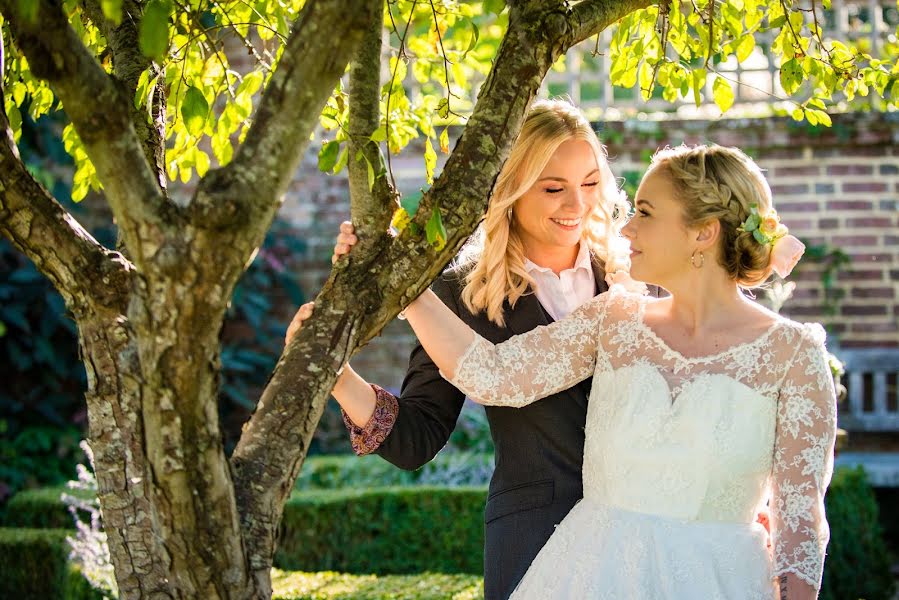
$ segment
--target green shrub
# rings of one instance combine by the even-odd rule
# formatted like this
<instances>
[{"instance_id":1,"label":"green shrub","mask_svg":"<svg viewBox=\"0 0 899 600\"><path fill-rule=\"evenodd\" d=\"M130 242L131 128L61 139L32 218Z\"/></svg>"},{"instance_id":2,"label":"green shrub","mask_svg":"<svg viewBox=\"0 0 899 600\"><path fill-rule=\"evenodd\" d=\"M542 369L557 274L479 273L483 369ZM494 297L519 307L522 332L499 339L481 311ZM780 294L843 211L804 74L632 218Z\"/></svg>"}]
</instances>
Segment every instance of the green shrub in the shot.
<instances>
[{"instance_id":1,"label":"green shrub","mask_svg":"<svg viewBox=\"0 0 899 600\"><path fill-rule=\"evenodd\" d=\"M493 471L494 459L492 453L470 452L441 452L431 461L418 470L406 471L396 467L377 455L358 456L344 455L311 456L305 460L295 486L296 490L316 490L424 485L429 486L481 486L487 484Z\"/></svg>"},{"instance_id":2,"label":"green shrub","mask_svg":"<svg viewBox=\"0 0 899 600\"><path fill-rule=\"evenodd\" d=\"M72 532L56 529L0 529L0 562L3 566L3 575L0 579L0 598L19 599L31 598L69 600L100 600L104 597L93 590L79 572L68 564L68 546L64 538Z\"/></svg>"},{"instance_id":3,"label":"green shrub","mask_svg":"<svg viewBox=\"0 0 899 600\"><path fill-rule=\"evenodd\" d=\"M472 600L483 597L483 585L480 577L472 575L453 575L429 573L401 576L350 575L331 572L315 573L287 572L274 569L272 575L275 600ZM79 571L67 562L68 547L65 541L68 531L48 529L0 529L0 560L4 566L3 576L0 580L0 598L55 600L104 600L104 596L92 588Z\"/></svg>"},{"instance_id":4,"label":"green shrub","mask_svg":"<svg viewBox=\"0 0 899 600\"><path fill-rule=\"evenodd\" d=\"M349 575L331 572L308 573L302 572L287 572L274 569L272 573L274 594L273 600L472 600L483 598L483 583L481 577L470 575L452 575L428 573L402 576Z\"/></svg>"},{"instance_id":5,"label":"green shrub","mask_svg":"<svg viewBox=\"0 0 899 600\"><path fill-rule=\"evenodd\" d=\"M9 500L4 510L3 527L75 529L73 518L60 498L63 493L75 494L79 493L62 486L43 488L21 491Z\"/></svg>"},{"instance_id":6,"label":"green shrub","mask_svg":"<svg viewBox=\"0 0 899 600\"><path fill-rule=\"evenodd\" d=\"M867 600L888 600L893 597L894 582L890 570L891 562L878 519L878 506L873 492L861 467L836 469L825 500L827 516L831 531L831 537L827 552L820 600L854 600L860 598Z\"/></svg>"},{"instance_id":7,"label":"green shrub","mask_svg":"<svg viewBox=\"0 0 899 600\"><path fill-rule=\"evenodd\" d=\"M278 551L274 560L277 567L294 570L387 574L433 572L482 574L483 556L483 512L486 496L486 488L441 488L415 487L294 493L285 508Z\"/></svg>"}]
</instances>

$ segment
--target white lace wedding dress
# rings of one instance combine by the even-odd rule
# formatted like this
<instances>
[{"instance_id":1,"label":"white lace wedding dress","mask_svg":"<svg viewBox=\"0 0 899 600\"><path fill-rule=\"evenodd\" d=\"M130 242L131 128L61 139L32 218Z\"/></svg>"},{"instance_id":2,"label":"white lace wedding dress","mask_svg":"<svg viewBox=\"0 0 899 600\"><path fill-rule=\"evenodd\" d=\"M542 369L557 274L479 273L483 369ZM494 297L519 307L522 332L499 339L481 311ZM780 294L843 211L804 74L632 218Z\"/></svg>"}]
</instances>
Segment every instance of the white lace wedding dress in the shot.
<instances>
[{"instance_id":1,"label":"white lace wedding dress","mask_svg":"<svg viewBox=\"0 0 899 600\"><path fill-rule=\"evenodd\" d=\"M478 336L459 361L452 383L482 404L521 407L593 375L587 420L583 477L584 497L557 527L511 598L650 600L773 599L773 578L789 571L818 588L829 534L822 498L831 476L835 427L835 394L824 351L824 329L780 318L760 337L711 356L688 358L673 350L642 321L648 299L615 287L562 320L495 345ZM755 519L767 501L769 505L772 548L766 547L767 533Z\"/></svg>"}]
</instances>

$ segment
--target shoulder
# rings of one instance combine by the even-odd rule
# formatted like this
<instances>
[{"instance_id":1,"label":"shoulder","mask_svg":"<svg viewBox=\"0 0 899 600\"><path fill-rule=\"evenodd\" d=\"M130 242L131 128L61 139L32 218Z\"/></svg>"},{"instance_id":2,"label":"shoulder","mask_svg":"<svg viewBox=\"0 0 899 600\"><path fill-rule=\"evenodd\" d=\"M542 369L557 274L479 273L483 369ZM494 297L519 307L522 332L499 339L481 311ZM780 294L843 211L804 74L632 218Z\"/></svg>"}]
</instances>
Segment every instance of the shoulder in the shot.
<instances>
[{"instance_id":1,"label":"shoulder","mask_svg":"<svg viewBox=\"0 0 899 600\"><path fill-rule=\"evenodd\" d=\"M778 331L785 337L796 344L796 348L817 348L824 349L827 336L825 329L820 323L803 323L782 316L778 316Z\"/></svg>"}]
</instances>

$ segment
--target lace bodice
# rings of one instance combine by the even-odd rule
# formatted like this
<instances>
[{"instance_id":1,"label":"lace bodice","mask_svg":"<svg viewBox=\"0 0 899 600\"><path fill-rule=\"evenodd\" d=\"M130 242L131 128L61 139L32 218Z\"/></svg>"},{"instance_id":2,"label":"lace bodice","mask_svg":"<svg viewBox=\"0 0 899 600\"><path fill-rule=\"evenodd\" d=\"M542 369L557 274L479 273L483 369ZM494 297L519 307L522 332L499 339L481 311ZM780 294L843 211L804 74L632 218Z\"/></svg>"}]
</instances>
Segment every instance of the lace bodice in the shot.
<instances>
[{"instance_id":1,"label":"lace bodice","mask_svg":"<svg viewBox=\"0 0 899 600\"><path fill-rule=\"evenodd\" d=\"M584 467L584 495L612 506L689 521L751 522L767 501L770 511L775 575L791 572L818 588L829 534L822 500L832 472L836 419L835 396L824 348L824 332L820 325L803 325L780 317L758 338L710 356L687 358L671 348L644 323L643 314L650 299L615 288L580 307L567 318L494 345L478 335L458 362L452 383L482 404L520 407L564 389L589 376L594 376L587 421Z\"/></svg>"}]
</instances>

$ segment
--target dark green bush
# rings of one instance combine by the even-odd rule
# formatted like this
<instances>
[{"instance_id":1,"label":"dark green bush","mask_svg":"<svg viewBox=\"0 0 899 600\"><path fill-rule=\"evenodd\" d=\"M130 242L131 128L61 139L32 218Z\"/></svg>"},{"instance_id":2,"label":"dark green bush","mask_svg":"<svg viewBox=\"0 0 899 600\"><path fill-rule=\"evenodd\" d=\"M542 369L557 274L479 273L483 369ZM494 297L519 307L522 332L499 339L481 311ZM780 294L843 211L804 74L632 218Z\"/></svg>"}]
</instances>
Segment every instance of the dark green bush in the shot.
<instances>
[{"instance_id":1,"label":"dark green bush","mask_svg":"<svg viewBox=\"0 0 899 600\"><path fill-rule=\"evenodd\" d=\"M37 599L46 600L104 600L103 594L93 589L79 571L67 562L68 547L65 541L68 531L49 529L0 529L0 560L4 566L0 586L0 598L15 600ZM315 573L287 572L274 569L272 573L275 600L474 600L483 596L482 578L472 575L453 575L428 573L405 576L350 575L331 572Z\"/></svg>"},{"instance_id":2,"label":"dark green bush","mask_svg":"<svg viewBox=\"0 0 899 600\"><path fill-rule=\"evenodd\" d=\"M893 597L894 580L890 572L891 560L885 544L878 516L878 506L873 492L861 467L836 469L825 500L827 516L831 531L831 537L827 552L820 600L888 600Z\"/></svg>"},{"instance_id":3,"label":"dark green bush","mask_svg":"<svg viewBox=\"0 0 899 600\"><path fill-rule=\"evenodd\" d=\"M5 508L3 526L7 527L40 528L74 529L74 520L67 508L60 499L62 493L68 493L74 495L78 493L63 486L48 488L43 488L21 491L10 499Z\"/></svg>"},{"instance_id":4,"label":"dark green bush","mask_svg":"<svg viewBox=\"0 0 899 600\"><path fill-rule=\"evenodd\" d=\"M75 568L70 567L68 560L68 546L64 538L72 532L55 529L0 529L0 562L3 566L3 575L0 579L0 598L10 599L83 600L100 600L104 597L94 590Z\"/></svg>"},{"instance_id":5,"label":"dark green bush","mask_svg":"<svg viewBox=\"0 0 899 600\"><path fill-rule=\"evenodd\" d=\"M295 493L286 506L275 564L280 568L309 571L337 570L352 573L394 574L433 571L445 573L483 573L483 512L486 496L486 488L440 488L416 487Z\"/></svg>"},{"instance_id":6,"label":"dark green bush","mask_svg":"<svg viewBox=\"0 0 899 600\"><path fill-rule=\"evenodd\" d=\"M457 487L486 485L493 471L494 459L492 453L469 452L444 452L440 453L431 461L416 471L405 471L394 466L378 456L330 455L309 457L305 460L295 486L297 490L305 490L408 486L420 485Z\"/></svg>"}]
</instances>

